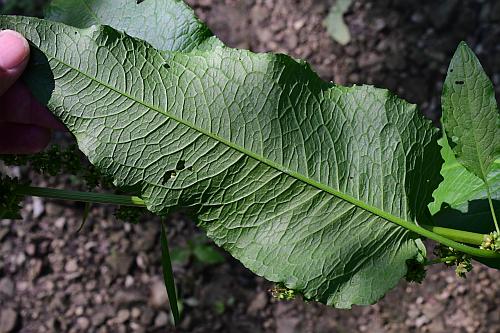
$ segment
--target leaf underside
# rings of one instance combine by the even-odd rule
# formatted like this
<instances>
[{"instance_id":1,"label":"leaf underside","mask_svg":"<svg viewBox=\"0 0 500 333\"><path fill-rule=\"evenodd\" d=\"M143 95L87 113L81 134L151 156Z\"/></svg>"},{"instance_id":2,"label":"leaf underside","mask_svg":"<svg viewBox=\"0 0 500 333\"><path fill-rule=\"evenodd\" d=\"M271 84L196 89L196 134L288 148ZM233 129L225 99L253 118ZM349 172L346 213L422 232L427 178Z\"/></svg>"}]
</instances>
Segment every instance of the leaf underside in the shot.
<instances>
[{"instance_id":1,"label":"leaf underside","mask_svg":"<svg viewBox=\"0 0 500 333\"><path fill-rule=\"evenodd\" d=\"M47 58L35 54L26 80L41 82L42 72L46 85L32 85L33 93L47 100L48 108L61 119L75 136L80 148L97 167L113 177L117 186L139 189L150 211L164 215L181 208L190 211L211 238L255 273L303 293L306 298L342 308L357 304L372 304L406 274L406 260L415 258L419 252L413 236L406 230L372 212L378 209L392 216L414 222L421 219L440 179L438 167L441 163L436 129L420 116L415 107L384 90L367 86L341 87L321 81L308 65L284 55L262 54L227 48L219 42L210 43L210 49L195 47L183 52L158 51L146 43L104 26L81 29L33 18L0 17L0 27L15 29L23 33Z\"/></svg>"},{"instance_id":2,"label":"leaf underside","mask_svg":"<svg viewBox=\"0 0 500 333\"><path fill-rule=\"evenodd\" d=\"M493 86L474 53L463 41L452 58L444 84L442 98L443 112L442 123L458 161L468 170L486 182L495 160L500 157L500 116L497 105Z\"/></svg>"},{"instance_id":3,"label":"leaf underside","mask_svg":"<svg viewBox=\"0 0 500 333\"><path fill-rule=\"evenodd\" d=\"M131 0L53 0L45 10L45 17L50 20L67 24L79 28L87 28L93 25L108 25L131 36L144 40L159 50L176 51L189 51L208 41L212 35L211 31L200 21L195 17L192 9L181 2L169 0L139 2Z\"/></svg>"}]
</instances>

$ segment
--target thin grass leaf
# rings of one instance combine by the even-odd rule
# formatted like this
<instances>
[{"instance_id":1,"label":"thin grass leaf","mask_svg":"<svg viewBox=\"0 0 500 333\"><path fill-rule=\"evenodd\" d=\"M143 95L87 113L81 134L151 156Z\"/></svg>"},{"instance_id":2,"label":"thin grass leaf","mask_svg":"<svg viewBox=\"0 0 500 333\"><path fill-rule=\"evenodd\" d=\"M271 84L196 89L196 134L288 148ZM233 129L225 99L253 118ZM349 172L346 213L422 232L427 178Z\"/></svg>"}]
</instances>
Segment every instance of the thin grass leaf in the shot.
<instances>
[{"instance_id":1,"label":"thin grass leaf","mask_svg":"<svg viewBox=\"0 0 500 333\"><path fill-rule=\"evenodd\" d=\"M172 267L166 234L165 229L163 222L161 224L161 236L160 236L162 252L162 267L164 280L167 292L171 310L174 320L174 324L178 325L180 321L180 316L178 306L175 284Z\"/></svg>"},{"instance_id":2,"label":"thin grass leaf","mask_svg":"<svg viewBox=\"0 0 500 333\"><path fill-rule=\"evenodd\" d=\"M82 221L78 229L77 229L76 233L79 233L83 228L86 222L87 221L91 206L91 203L87 202L86 201L85 206Z\"/></svg>"}]
</instances>

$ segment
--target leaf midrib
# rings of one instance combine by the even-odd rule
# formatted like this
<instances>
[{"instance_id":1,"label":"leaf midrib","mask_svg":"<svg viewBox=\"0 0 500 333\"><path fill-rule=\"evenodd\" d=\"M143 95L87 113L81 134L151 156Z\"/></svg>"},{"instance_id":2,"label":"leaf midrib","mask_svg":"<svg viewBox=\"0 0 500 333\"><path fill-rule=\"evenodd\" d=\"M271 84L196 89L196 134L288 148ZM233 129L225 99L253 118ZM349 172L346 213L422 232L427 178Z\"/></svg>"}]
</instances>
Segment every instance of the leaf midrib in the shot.
<instances>
[{"instance_id":1,"label":"leaf midrib","mask_svg":"<svg viewBox=\"0 0 500 333\"><path fill-rule=\"evenodd\" d=\"M157 112L169 118L217 141L222 143L230 148L238 151L241 153L269 166L278 171L286 174L311 186L335 196L369 212L379 216L384 219L402 226L408 229L407 223L413 226L417 226L415 224L378 208L337 190L329 186L307 177L301 173L288 169L279 164L256 153L232 142L220 136L195 125L176 116L168 113L160 108L140 100L129 94L121 91L110 85L90 75L52 55L52 59L86 77L96 83L147 108Z\"/></svg>"},{"instance_id":2,"label":"leaf midrib","mask_svg":"<svg viewBox=\"0 0 500 333\"><path fill-rule=\"evenodd\" d=\"M52 55L52 59L85 77L133 101L174 120L219 142L248 156L277 170L318 189L326 192L382 218L388 221L396 224L420 235L434 240L443 244L480 257L490 257L497 258L496 254L464 245L437 234L418 225L386 212L376 207L367 204L353 197L307 177L295 171L285 169L277 163L262 156L256 154L251 151L215 134L209 132L177 117L168 114L164 111L143 101L141 101L126 93L124 93L68 64Z\"/></svg>"},{"instance_id":3,"label":"leaf midrib","mask_svg":"<svg viewBox=\"0 0 500 333\"><path fill-rule=\"evenodd\" d=\"M478 144L478 141L475 130L472 130L472 135L474 139L473 142L475 152L477 156L481 172L481 178L485 183L486 187L489 193L489 184L481 156ZM467 104L469 108L469 112L465 112L465 115L468 119L470 123L474 123L474 119L472 119L472 110L474 109L473 104L471 101L469 91L470 93L471 89L467 89L466 97L467 101ZM462 60L466 58L467 54L466 53L467 51L463 46L460 52L461 52L462 66L464 79L467 77L465 69L466 65L465 61ZM464 90L464 87L460 88ZM455 127L453 130L455 131ZM464 143L461 144L464 145Z\"/></svg>"},{"instance_id":4,"label":"leaf midrib","mask_svg":"<svg viewBox=\"0 0 500 333\"><path fill-rule=\"evenodd\" d=\"M490 160L490 164L487 168L483 163L479 149L479 143L476 134L476 132L473 128L472 133L473 139L473 143L478 160L479 165L481 173L481 178L484 182L488 201L496 229L499 231L498 225L497 223L495 210L493 206L491 193L489 181L486 174L485 169L487 170L491 165L492 163ZM469 107L469 112L465 112L465 116L468 118L470 123L474 123L474 120L472 118L472 112L474 108L469 93L471 89L468 89L465 97L467 100L467 104ZM464 59L468 50L462 46L461 51L460 49L464 79L467 77L465 68L466 64ZM476 73L476 83L477 81L477 77L482 75ZM488 100L487 102L486 108L490 107ZM485 109L485 107L481 104L481 109ZM476 58L472 57L472 61L474 62ZM479 67L482 68L482 67L479 63ZM463 87L460 89L464 89ZM461 144L464 145L464 143Z\"/></svg>"}]
</instances>

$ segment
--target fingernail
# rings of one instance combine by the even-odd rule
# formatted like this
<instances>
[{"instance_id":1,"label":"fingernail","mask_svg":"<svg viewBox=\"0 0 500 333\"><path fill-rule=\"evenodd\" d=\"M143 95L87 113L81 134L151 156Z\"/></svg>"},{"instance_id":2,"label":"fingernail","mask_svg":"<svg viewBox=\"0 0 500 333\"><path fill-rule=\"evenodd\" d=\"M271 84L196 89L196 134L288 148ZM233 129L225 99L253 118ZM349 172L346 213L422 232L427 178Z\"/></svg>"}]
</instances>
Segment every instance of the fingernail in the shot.
<instances>
[{"instance_id":1,"label":"fingernail","mask_svg":"<svg viewBox=\"0 0 500 333\"><path fill-rule=\"evenodd\" d=\"M25 60L29 54L29 46L26 39L20 34L14 31L10 30L4 30L0 32L0 70L7 71L15 68L21 64Z\"/></svg>"}]
</instances>

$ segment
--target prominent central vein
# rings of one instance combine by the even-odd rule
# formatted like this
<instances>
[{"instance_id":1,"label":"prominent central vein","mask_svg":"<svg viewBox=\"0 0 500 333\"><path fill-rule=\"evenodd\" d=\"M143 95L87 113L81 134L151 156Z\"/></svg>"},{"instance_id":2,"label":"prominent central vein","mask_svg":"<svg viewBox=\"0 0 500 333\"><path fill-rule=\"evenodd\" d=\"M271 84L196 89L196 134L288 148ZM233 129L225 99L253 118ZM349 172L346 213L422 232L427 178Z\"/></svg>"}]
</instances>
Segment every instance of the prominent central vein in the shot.
<instances>
[{"instance_id":1,"label":"prominent central vein","mask_svg":"<svg viewBox=\"0 0 500 333\"><path fill-rule=\"evenodd\" d=\"M370 205L345 193L343 193L329 186L307 177L296 171L287 169L283 166L263 156L259 155L216 134L195 125L189 122L155 106L142 101L127 93L119 90L105 82L93 77L77 68L52 55L52 59L96 83L149 109L157 112L172 119L177 122L213 139L237 151L292 177L318 189L326 192L380 217L390 222L394 223L423 236L472 255L484 257L500 258L500 255L491 251L487 251L467 246L436 234L413 223L391 214L376 207Z\"/></svg>"}]
</instances>

